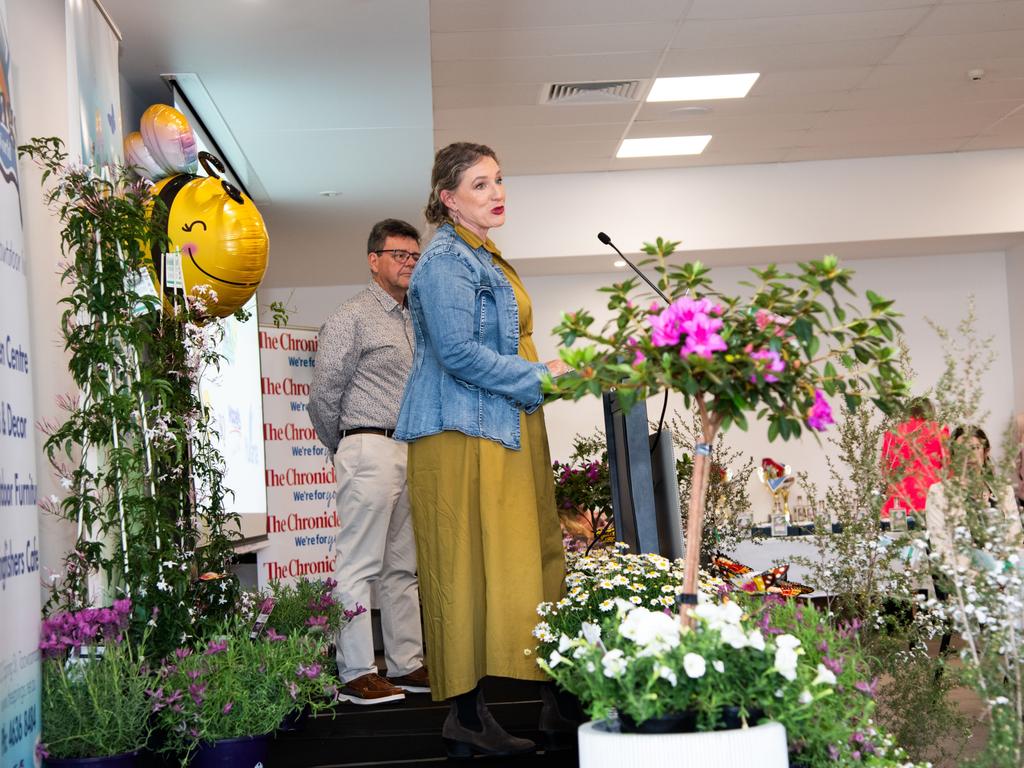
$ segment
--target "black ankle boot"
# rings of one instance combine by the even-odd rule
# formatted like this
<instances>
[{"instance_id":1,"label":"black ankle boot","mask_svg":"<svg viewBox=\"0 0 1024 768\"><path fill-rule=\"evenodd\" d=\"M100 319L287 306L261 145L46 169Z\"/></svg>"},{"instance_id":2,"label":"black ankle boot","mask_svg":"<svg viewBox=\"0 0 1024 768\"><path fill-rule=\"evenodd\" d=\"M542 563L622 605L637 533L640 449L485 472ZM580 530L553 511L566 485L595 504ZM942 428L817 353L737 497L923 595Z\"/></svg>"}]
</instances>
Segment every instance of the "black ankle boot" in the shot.
<instances>
[{"instance_id":1,"label":"black ankle boot","mask_svg":"<svg viewBox=\"0 0 1024 768\"><path fill-rule=\"evenodd\" d=\"M479 731L461 724L458 714L458 707L454 699L442 729L442 734L449 758L470 758L478 754L484 755L503 756L533 752L536 746L532 741L510 735L495 721L479 692L476 699L476 713L483 728Z\"/></svg>"},{"instance_id":2,"label":"black ankle boot","mask_svg":"<svg viewBox=\"0 0 1024 768\"><path fill-rule=\"evenodd\" d=\"M541 683L539 687L542 704L538 728L545 735L545 745L547 749L569 749L576 746L576 736L579 725L586 720L578 700L572 695L560 690L552 683Z\"/></svg>"}]
</instances>

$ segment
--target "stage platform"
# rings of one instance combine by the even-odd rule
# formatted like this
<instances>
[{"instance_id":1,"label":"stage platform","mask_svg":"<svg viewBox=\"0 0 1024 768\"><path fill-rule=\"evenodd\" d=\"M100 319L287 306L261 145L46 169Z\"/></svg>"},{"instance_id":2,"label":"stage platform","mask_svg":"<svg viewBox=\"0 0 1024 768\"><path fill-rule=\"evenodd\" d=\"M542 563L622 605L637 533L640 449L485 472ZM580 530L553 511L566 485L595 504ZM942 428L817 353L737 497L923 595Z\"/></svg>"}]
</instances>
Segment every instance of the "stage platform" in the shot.
<instances>
[{"instance_id":1,"label":"stage platform","mask_svg":"<svg viewBox=\"0 0 1024 768\"><path fill-rule=\"evenodd\" d=\"M485 696L497 721L510 732L538 743L538 751L534 754L512 758L477 757L472 760L447 760L440 732L449 708L446 703L431 701L429 694L407 694L405 701L373 706L362 706L346 703L337 706L332 713L324 713L307 719L300 731L279 734L272 743L270 755L265 768L351 768L355 766L425 766L439 764L534 768L575 768L578 763L573 739L569 748L556 749L546 748L537 727L541 704L536 683L500 679L487 679L484 684Z\"/></svg>"}]
</instances>

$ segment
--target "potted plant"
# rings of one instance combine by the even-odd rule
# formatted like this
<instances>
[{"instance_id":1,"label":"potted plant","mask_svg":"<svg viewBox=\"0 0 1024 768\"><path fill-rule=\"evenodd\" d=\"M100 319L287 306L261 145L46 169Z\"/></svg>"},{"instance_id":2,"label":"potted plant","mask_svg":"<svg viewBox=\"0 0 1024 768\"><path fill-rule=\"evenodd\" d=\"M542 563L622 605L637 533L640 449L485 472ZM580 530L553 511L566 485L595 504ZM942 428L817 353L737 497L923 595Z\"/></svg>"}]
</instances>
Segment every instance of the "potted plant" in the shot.
<instances>
[{"instance_id":1,"label":"potted plant","mask_svg":"<svg viewBox=\"0 0 1024 768\"><path fill-rule=\"evenodd\" d=\"M563 540L568 551L589 553L592 549L604 547L613 542L615 536L608 460L603 437L599 432L589 436L579 435L574 436L572 454L567 462L553 461L554 482L556 502L563 531Z\"/></svg>"},{"instance_id":2,"label":"potted plant","mask_svg":"<svg viewBox=\"0 0 1024 768\"><path fill-rule=\"evenodd\" d=\"M109 608L91 608L57 614L43 620L40 647L42 658L41 723L42 729L39 753L47 765L59 768L86 766L109 768L131 768L149 736L148 670L142 651L131 646L124 637L132 610L130 601L122 599Z\"/></svg>"},{"instance_id":3,"label":"potted plant","mask_svg":"<svg viewBox=\"0 0 1024 768\"><path fill-rule=\"evenodd\" d=\"M643 248L656 259L662 289L668 293L669 306L646 305L632 296L636 281L630 280L607 289L612 318L602 331L593 328L594 316L583 310L565 315L556 330L564 347L560 356L574 371L546 383L547 390L560 397L576 399L614 389L624 409L641 397L662 389L679 391L700 416L700 441L695 445L687 516L684 606L695 603L711 448L718 433L734 425L746 430L749 415L768 421L768 439L798 437L806 427L814 434L833 422L829 397L842 396L852 410L866 397L887 412L908 390L890 343L899 328L891 302L867 290L868 310L840 301L840 293L851 294L852 271L841 268L833 255L798 265L792 274L773 266L752 270L754 279L746 296L727 296L714 289L706 267L698 262L669 267L666 261L679 243L660 240ZM683 624L693 621L684 609L679 615ZM590 343L573 347L577 339Z\"/></svg>"},{"instance_id":4,"label":"potted plant","mask_svg":"<svg viewBox=\"0 0 1024 768\"><path fill-rule=\"evenodd\" d=\"M790 758L804 765L850 764L903 765L906 760L871 720L875 681L864 679L865 664L858 651L854 626L834 627L811 606L784 602L779 598L735 597L720 603L707 598L693 610L694 627L682 627L670 612L649 609L616 597L614 609L583 623L575 637L560 631L573 625L554 614L547 617L548 630L559 634L538 648L538 664L562 687L579 697L595 720L580 728L580 765L586 767L672 764L676 766L736 766L753 761L759 766L788 766Z\"/></svg>"},{"instance_id":5,"label":"potted plant","mask_svg":"<svg viewBox=\"0 0 1024 768\"><path fill-rule=\"evenodd\" d=\"M161 751L179 755L182 766L253 766L266 760L267 741L285 717L308 706L315 712L337 701L337 682L320 662L316 641L303 633L284 635L270 629L262 636L252 639L249 627L240 621L226 623L215 637L204 644L180 647L165 659L148 694L152 711L166 739Z\"/></svg>"}]
</instances>

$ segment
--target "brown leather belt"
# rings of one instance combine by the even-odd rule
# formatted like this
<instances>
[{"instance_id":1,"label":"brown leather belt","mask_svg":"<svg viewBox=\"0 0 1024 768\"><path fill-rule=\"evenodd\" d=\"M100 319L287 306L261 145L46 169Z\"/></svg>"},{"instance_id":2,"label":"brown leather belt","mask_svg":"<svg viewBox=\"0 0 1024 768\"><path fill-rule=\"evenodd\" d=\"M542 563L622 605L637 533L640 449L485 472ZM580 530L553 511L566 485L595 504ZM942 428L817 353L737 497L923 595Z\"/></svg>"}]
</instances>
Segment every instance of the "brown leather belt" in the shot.
<instances>
[{"instance_id":1,"label":"brown leather belt","mask_svg":"<svg viewBox=\"0 0 1024 768\"><path fill-rule=\"evenodd\" d=\"M389 438L393 436L395 430L382 428L370 427L358 427L340 431L340 439L350 436L361 434L371 434L380 435Z\"/></svg>"}]
</instances>

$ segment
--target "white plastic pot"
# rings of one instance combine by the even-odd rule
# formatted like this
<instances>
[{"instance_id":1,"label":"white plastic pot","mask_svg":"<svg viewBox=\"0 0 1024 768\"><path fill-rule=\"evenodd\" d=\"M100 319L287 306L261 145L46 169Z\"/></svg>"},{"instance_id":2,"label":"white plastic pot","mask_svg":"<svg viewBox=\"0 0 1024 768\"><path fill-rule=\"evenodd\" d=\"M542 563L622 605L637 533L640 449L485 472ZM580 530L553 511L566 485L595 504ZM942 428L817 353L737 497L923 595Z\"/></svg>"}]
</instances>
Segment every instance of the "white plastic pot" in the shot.
<instances>
[{"instance_id":1,"label":"white plastic pot","mask_svg":"<svg viewBox=\"0 0 1024 768\"><path fill-rule=\"evenodd\" d=\"M760 768L788 768L789 764L785 727L779 723L771 722L747 728L707 732L655 734L620 733L617 721L602 720L585 723L578 730L580 768L734 768L745 765L756 765Z\"/></svg>"}]
</instances>

